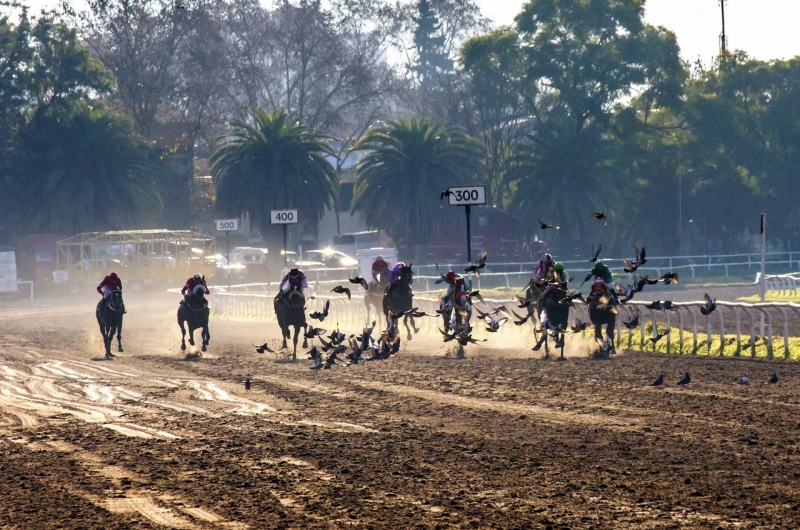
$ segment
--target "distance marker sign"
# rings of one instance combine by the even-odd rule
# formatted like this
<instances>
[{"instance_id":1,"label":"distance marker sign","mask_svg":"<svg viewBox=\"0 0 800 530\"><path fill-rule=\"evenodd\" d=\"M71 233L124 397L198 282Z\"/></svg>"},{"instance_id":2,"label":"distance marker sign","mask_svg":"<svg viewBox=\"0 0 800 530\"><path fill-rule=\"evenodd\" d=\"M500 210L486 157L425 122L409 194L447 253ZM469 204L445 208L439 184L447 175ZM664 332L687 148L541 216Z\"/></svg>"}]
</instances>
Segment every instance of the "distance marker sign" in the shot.
<instances>
[{"instance_id":1,"label":"distance marker sign","mask_svg":"<svg viewBox=\"0 0 800 530\"><path fill-rule=\"evenodd\" d=\"M216 230L222 232L234 231L238 231L239 225L239 219L225 219L221 220L216 220Z\"/></svg>"},{"instance_id":2,"label":"distance marker sign","mask_svg":"<svg viewBox=\"0 0 800 530\"><path fill-rule=\"evenodd\" d=\"M467 187L452 187L447 190L451 192L449 196L449 205L457 206L478 205L486 204L486 195L484 186L469 186Z\"/></svg>"},{"instance_id":3,"label":"distance marker sign","mask_svg":"<svg viewBox=\"0 0 800 530\"><path fill-rule=\"evenodd\" d=\"M298 214L296 209L291 209L289 210L272 210L270 215L271 217L271 224L298 224Z\"/></svg>"}]
</instances>

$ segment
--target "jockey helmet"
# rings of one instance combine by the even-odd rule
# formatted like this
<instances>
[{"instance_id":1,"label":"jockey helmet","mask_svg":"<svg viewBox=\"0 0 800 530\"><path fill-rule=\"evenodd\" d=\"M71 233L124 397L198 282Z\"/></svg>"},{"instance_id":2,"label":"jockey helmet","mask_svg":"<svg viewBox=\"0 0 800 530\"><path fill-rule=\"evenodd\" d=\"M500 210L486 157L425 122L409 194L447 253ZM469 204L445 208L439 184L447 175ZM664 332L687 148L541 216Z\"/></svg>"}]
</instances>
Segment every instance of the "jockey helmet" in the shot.
<instances>
[{"instance_id":1,"label":"jockey helmet","mask_svg":"<svg viewBox=\"0 0 800 530\"><path fill-rule=\"evenodd\" d=\"M112 271L109 275L110 278L113 279L117 279L118 277L116 273Z\"/></svg>"},{"instance_id":2,"label":"jockey helmet","mask_svg":"<svg viewBox=\"0 0 800 530\"><path fill-rule=\"evenodd\" d=\"M289 276L293 278L297 277L300 273L299 269L295 268L292 268L289 272Z\"/></svg>"},{"instance_id":3,"label":"jockey helmet","mask_svg":"<svg viewBox=\"0 0 800 530\"><path fill-rule=\"evenodd\" d=\"M556 262L553 268L556 272L563 273L565 269L563 264L560 262Z\"/></svg>"},{"instance_id":4,"label":"jockey helmet","mask_svg":"<svg viewBox=\"0 0 800 530\"><path fill-rule=\"evenodd\" d=\"M376 256L374 261L383 261L384 259L382 255L377 255L379 256Z\"/></svg>"},{"instance_id":5,"label":"jockey helmet","mask_svg":"<svg viewBox=\"0 0 800 530\"><path fill-rule=\"evenodd\" d=\"M198 273L194 275L194 279L197 280L201 280L202 278L202 276Z\"/></svg>"},{"instance_id":6,"label":"jockey helmet","mask_svg":"<svg viewBox=\"0 0 800 530\"><path fill-rule=\"evenodd\" d=\"M449 282L455 282L458 276L454 271L449 271L446 276L446 280Z\"/></svg>"}]
</instances>

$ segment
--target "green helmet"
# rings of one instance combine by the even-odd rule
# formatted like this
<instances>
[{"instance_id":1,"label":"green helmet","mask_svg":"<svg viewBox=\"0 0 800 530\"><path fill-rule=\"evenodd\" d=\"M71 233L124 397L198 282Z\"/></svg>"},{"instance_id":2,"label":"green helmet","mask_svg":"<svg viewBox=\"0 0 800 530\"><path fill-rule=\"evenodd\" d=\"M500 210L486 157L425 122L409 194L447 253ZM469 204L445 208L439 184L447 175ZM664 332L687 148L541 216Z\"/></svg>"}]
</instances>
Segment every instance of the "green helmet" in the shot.
<instances>
[{"instance_id":1,"label":"green helmet","mask_svg":"<svg viewBox=\"0 0 800 530\"><path fill-rule=\"evenodd\" d=\"M565 269L563 263L559 262L558 262L554 264L554 269L556 272L563 273Z\"/></svg>"}]
</instances>

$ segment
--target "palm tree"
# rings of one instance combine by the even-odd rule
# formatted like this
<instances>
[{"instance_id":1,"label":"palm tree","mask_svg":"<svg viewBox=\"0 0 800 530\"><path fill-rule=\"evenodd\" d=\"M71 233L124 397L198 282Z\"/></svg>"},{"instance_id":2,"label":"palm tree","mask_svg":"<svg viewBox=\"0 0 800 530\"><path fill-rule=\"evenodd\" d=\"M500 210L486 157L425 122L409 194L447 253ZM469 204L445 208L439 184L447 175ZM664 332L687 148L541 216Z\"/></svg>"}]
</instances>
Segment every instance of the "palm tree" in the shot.
<instances>
[{"instance_id":1,"label":"palm tree","mask_svg":"<svg viewBox=\"0 0 800 530\"><path fill-rule=\"evenodd\" d=\"M18 149L18 159L15 182L20 199L18 204L25 222L22 231L45 231L63 234L150 226L154 217L160 213L161 203L152 174L147 143L143 138L131 132L131 121L104 109L80 103L70 107L53 108L36 112L22 133Z\"/></svg>"},{"instance_id":2,"label":"palm tree","mask_svg":"<svg viewBox=\"0 0 800 530\"><path fill-rule=\"evenodd\" d=\"M406 245L428 243L431 235L459 222L456 211L440 201L441 192L452 186L470 185L476 181L483 168L484 148L479 141L467 135L462 129L434 124L427 118L413 118L409 121L401 120L391 121L385 126L370 129L354 146L351 150L368 152L357 164L357 177L351 211L360 213L370 227L386 230L390 236Z\"/></svg>"},{"instance_id":3,"label":"palm tree","mask_svg":"<svg viewBox=\"0 0 800 530\"><path fill-rule=\"evenodd\" d=\"M253 126L239 120L231 120L232 134L212 155L210 162L217 195L216 206L220 213L237 216L246 212L264 236L270 228L270 209L299 209L300 218L317 222L337 193L336 173L328 158L335 157L333 150L325 143L324 136L293 121L282 107L270 114L259 108L253 114Z\"/></svg>"}]
</instances>

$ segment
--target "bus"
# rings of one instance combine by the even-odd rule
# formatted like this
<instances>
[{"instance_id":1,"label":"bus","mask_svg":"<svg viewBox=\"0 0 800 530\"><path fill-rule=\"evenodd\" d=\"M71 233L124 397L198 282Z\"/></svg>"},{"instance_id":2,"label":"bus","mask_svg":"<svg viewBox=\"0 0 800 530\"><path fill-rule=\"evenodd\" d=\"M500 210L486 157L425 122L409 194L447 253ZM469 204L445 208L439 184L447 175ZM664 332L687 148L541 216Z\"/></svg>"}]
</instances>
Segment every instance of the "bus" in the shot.
<instances>
[{"instance_id":1,"label":"bus","mask_svg":"<svg viewBox=\"0 0 800 530\"><path fill-rule=\"evenodd\" d=\"M354 256L358 250L380 247L388 247L388 238L385 232L381 230L372 230L338 235L333 237L333 246L336 251L342 252L350 256Z\"/></svg>"}]
</instances>

